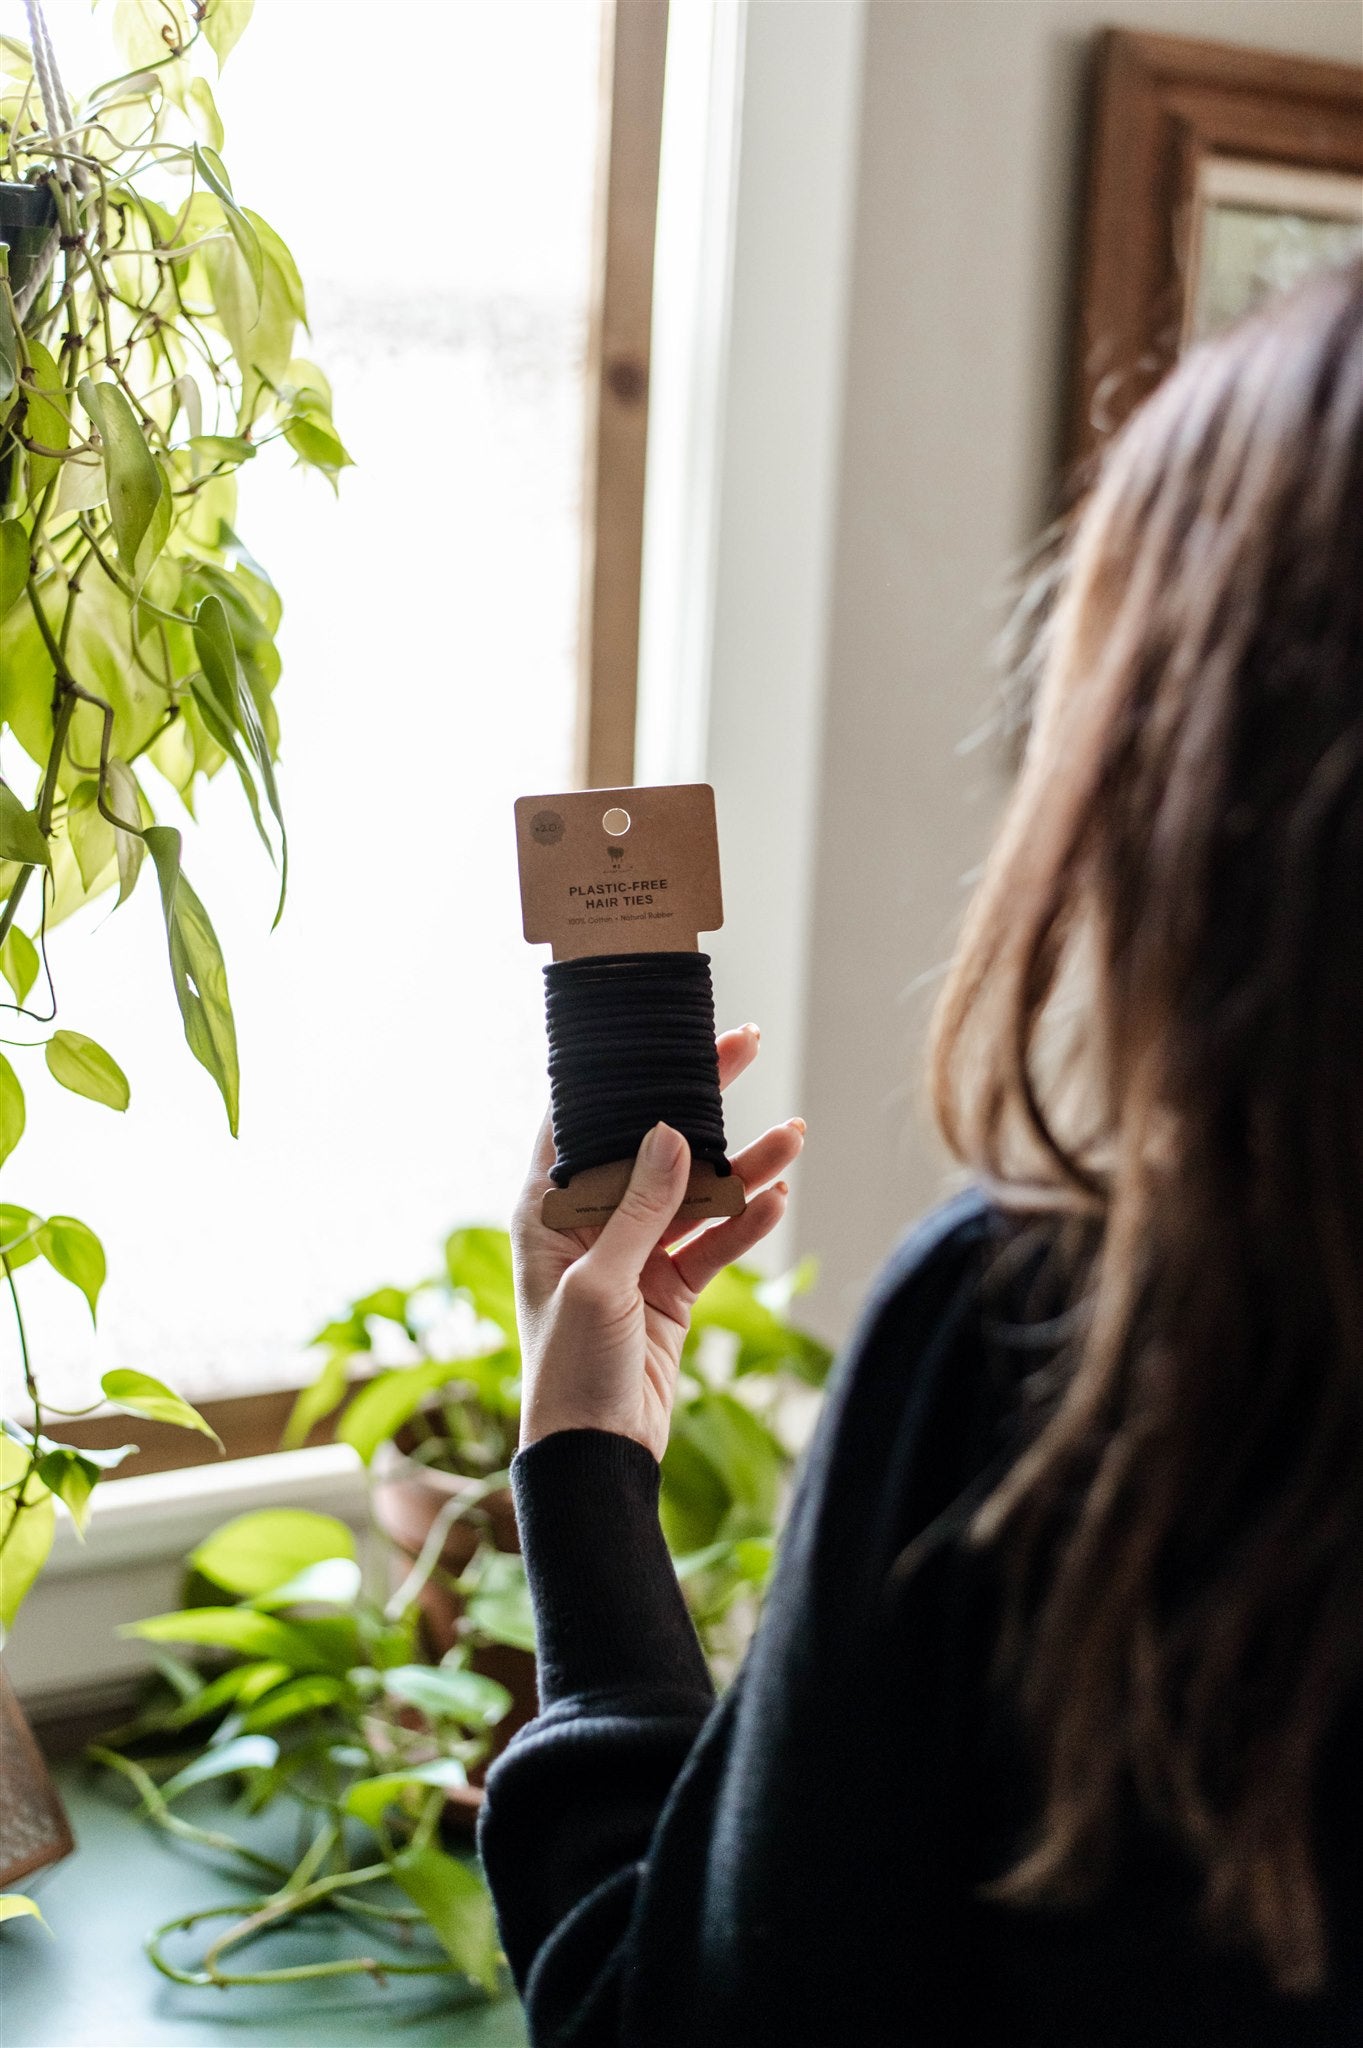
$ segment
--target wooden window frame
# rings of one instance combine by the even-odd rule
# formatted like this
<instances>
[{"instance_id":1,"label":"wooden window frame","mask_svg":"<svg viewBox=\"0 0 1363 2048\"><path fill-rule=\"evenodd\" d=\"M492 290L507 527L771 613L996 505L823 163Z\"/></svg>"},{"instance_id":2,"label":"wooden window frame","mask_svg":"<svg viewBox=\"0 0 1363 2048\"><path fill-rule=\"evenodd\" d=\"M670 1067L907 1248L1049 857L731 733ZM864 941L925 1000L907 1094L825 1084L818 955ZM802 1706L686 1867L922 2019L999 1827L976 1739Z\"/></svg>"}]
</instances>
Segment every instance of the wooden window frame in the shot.
<instances>
[{"instance_id":1,"label":"wooden window frame","mask_svg":"<svg viewBox=\"0 0 1363 2048\"><path fill-rule=\"evenodd\" d=\"M1166 35L1110 29L1100 39L1071 411L1070 454L1077 461L1090 456L1155 386L1176 359L1182 335L1199 162L1211 154L1327 170L1363 173L1363 67Z\"/></svg>"},{"instance_id":2,"label":"wooden window frame","mask_svg":"<svg viewBox=\"0 0 1363 2048\"><path fill-rule=\"evenodd\" d=\"M633 781L653 277L668 0L616 0L603 6L601 90L586 374L580 632L575 772L582 787L616 787ZM199 1402L200 1413L220 1437L229 1459L263 1456L277 1450L298 1389L290 1387ZM127 1477L214 1462L221 1455L207 1437L163 1424L139 1421L133 1426L141 1447L110 1476ZM107 1448L126 1442L131 1430L126 1416L98 1415L50 1427L53 1437L82 1447ZM312 1430L308 1443L332 1441L329 1420Z\"/></svg>"},{"instance_id":3,"label":"wooden window frame","mask_svg":"<svg viewBox=\"0 0 1363 2048\"><path fill-rule=\"evenodd\" d=\"M667 0L614 0L604 25L591 314L588 349L576 766L581 787L612 788L629 785L634 774L653 277L668 8Z\"/></svg>"}]
</instances>

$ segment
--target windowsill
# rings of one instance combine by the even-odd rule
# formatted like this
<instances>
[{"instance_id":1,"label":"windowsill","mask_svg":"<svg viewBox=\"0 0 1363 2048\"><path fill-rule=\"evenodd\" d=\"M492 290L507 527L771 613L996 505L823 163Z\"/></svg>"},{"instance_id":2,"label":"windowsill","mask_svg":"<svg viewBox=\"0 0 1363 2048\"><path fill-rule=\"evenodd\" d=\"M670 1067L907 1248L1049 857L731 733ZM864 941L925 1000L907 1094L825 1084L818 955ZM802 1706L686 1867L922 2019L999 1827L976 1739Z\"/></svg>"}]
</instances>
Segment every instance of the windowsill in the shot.
<instances>
[{"instance_id":1,"label":"windowsill","mask_svg":"<svg viewBox=\"0 0 1363 2048\"><path fill-rule=\"evenodd\" d=\"M134 1438L140 1447L108 1476L108 1481L120 1484L143 1475L193 1467L222 1467L223 1455L207 1436L174 1425L106 1411L87 1418L49 1423L47 1431L55 1440L85 1448L108 1449ZM229 1461L260 1458L277 1451L299 1389L289 1388L212 1398L194 1403L202 1417L217 1433ZM330 1441L330 1424L324 1420L310 1432L309 1445Z\"/></svg>"},{"instance_id":2,"label":"windowsill","mask_svg":"<svg viewBox=\"0 0 1363 2048\"><path fill-rule=\"evenodd\" d=\"M251 1510L281 1505L335 1514L359 1531L367 1526L366 1474L349 1446L331 1444L145 1474L96 1488L85 1542L61 1506L51 1556L22 1610L4 1652L6 1670L30 1717L40 1726L125 1693L151 1662L151 1645L118 1635L119 1626L180 1605L185 1555L221 1522Z\"/></svg>"}]
</instances>

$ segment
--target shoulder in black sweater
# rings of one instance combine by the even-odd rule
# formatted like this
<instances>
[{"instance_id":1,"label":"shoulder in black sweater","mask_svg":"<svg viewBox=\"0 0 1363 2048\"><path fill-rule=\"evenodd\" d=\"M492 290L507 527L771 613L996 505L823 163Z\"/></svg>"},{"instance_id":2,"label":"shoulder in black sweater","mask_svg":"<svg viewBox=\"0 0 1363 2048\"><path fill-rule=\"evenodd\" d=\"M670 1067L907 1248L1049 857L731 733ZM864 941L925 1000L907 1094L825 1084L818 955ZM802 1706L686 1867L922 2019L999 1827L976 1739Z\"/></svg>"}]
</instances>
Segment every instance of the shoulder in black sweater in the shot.
<instances>
[{"instance_id":1,"label":"shoulder in black sweater","mask_svg":"<svg viewBox=\"0 0 1363 2048\"><path fill-rule=\"evenodd\" d=\"M1277 2000L1251 1965L1204 1948L1177 1862L1143 1857L1105 1899L1077 1914L1038 1915L986 1904L979 1887L1017 1854L1033 1803L1013 1718L988 1681L997 1606L987 1563L957 1540L969 1511L1010 1454L1017 1369L987 1337L981 1284L1011 1231L979 1196L966 1195L927 1220L891 1260L834 1379L801 1473L761 1625L739 1676L718 1704L658 1526L658 1465L639 1445L598 1431L568 1431L543 1439L516 1458L512 1480L538 1626L541 1712L490 1771L479 1844L536 2048L975 2048L1180 2048L1363 2044L1356 1915L1347 1936L1353 1985L1306 2006Z\"/></svg>"}]
</instances>

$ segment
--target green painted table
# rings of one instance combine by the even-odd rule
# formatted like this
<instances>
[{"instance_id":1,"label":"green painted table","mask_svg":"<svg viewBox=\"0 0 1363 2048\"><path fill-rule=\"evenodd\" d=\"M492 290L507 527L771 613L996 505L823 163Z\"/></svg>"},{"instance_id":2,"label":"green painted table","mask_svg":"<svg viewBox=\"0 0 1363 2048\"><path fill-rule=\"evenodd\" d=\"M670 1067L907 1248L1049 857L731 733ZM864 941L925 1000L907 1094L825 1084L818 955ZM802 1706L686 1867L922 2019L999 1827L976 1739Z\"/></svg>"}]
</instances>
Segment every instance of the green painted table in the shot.
<instances>
[{"instance_id":1,"label":"green painted table","mask_svg":"<svg viewBox=\"0 0 1363 2048\"><path fill-rule=\"evenodd\" d=\"M344 2048L372 2041L380 2026L403 2048L525 2048L527 2038L521 2010L512 1994L491 2005L463 2003L447 1978L390 1979L383 1987L362 1976L273 1987L243 1986L224 1992L178 1986L157 1973L142 1951L148 1929L201 1905L229 1901L238 1890L207 1855L131 1818L126 1803L75 1765L55 1773L79 1844L73 1857L25 1886L40 1903L53 1934L29 1921L8 1924L0 1941L0 2048L252 2048ZM280 1964L319 1959L327 1931L281 1935L256 1953ZM224 1825L226 1809L205 1794L186 1815L207 1826ZM258 1822L252 1839L267 1848L269 1837Z\"/></svg>"}]
</instances>

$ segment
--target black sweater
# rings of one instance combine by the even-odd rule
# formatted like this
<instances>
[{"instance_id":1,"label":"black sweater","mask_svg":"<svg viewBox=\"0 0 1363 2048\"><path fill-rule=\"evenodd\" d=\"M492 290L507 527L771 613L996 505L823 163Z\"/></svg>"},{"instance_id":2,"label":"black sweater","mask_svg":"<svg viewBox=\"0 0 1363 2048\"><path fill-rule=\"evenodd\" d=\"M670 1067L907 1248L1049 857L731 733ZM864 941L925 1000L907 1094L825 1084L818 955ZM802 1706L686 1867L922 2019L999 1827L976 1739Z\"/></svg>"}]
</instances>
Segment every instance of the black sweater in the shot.
<instances>
[{"instance_id":1,"label":"black sweater","mask_svg":"<svg viewBox=\"0 0 1363 2048\"><path fill-rule=\"evenodd\" d=\"M956 1539L970 1508L1001 1470L1017 1437L1017 1354L1000 1348L980 1293L1007 1226L980 1198L967 1195L926 1221L893 1257L835 1377L800 1478L761 1625L740 1673L718 1704L658 1526L656 1461L630 1439L590 1430L555 1433L518 1455L512 1477L539 1633L541 1711L490 1772L479 1842L535 2048L985 2048L1363 2048L1359 1767L1350 1762L1334 1796L1346 1819L1326 1870L1336 1929L1335 1979L1326 1998L1280 2000L1249 1958L1213 1947L1199 1934L1192 1878L1168 1846L1137 1839L1102 1898L1079 1912L1025 1912L981 1900L980 1885L1016 1855L1035 1805L1014 1714L987 1677L999 1606L988 1562Z\"/></svg>"}]
</instances>

